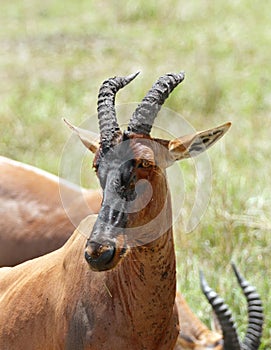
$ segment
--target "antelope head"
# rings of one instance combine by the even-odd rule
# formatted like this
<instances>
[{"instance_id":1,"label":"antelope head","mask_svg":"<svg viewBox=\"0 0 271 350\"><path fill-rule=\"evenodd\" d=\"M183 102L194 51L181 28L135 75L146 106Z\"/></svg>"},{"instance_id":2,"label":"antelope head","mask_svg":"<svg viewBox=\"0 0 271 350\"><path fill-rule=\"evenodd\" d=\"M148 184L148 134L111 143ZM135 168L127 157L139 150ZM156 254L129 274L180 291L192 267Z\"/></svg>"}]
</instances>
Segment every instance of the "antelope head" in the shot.
<instances>
[{"instance_id":1,"label":"antelope head","mask_svg":"<svg viewBox=\"0 0 271 350\"><path fill-rule=\"evenodd\" d=\"M242 289L247 301L248 313L248 324L246 334L243 342L240 341L237 332L233 319L231 311L222 298L218 296L216 292L210 288L202 272L200 274L201 288L207 299L211 305L219 323L223 336L223 347L220 349L227 350L257 350L259 347L262 334L264 320L262 303L259 295L254 287L249 284L239 272L234 264L231 264L239 284Z\"/></svg>"},{"instance_id":2,"label":"antelope head","mask_svg":"<svg viewBox=\"0 0 271 350\"><path fill-rule=\"evenodd\" d=\"M128 248L127 237L128 228L136 245L144 245L149 234L149 242L155 240L164 229L164 222L172 220L171 216L170 201L165 176L165 169L176 161L182 159L196 156L207 149L223 136L230 126L230 122L215 128L170 140L153 139L150 134L154 120L165 100L177 85L183 81L185 73L181 72L177 74L166 74L158 79L140 103L131 117L127 130L121 131L117 121L115 107L115 96L117 91L132 81L139 73L124 77L113 77L103 82L98 95L98 115L100 135L69 125L78 135L85 146L95 154L93 165L102 188L103 196L101 208L85 248L85 257L91 269L95 271L103 271L113 269L124 256ZM166 202L166 216L160 217L159 221L155 220L165 206Z\"/></svg>"}]
</instances>

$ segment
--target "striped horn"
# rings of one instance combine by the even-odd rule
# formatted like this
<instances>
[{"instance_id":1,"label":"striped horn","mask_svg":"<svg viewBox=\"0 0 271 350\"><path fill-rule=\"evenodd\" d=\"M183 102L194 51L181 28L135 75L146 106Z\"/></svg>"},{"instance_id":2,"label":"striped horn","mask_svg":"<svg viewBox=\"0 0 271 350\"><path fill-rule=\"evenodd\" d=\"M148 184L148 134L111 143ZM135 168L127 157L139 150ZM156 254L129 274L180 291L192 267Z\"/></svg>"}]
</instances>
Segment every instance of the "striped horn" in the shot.
<instances>
[{"instance_id":1,"label":"striped horn","mask_svg":"<svg viewBox=\"0 0 271 350\"><path fill-rule=\"evenodd\" d=\"M263 329L264 320L262 303L259 295L256 290L256 288L250 285L244 278L237 269L234 263L231 263L232 267L237 279L239 284L242 289L247 301L248 311L248 325L246 334L244 340L242 344L242 349L247 350L256 350L259 348Z\"/></svg>"},{"instance_id":2,"label":"striped horn","mask_svg":"<svg viewBox=\"0 0 271 350\"><path fill-rule=\"evenodd\" d=\"M218 296L218 295L214 290L210 288L204 276L202 271L200 271L200 282L202 291L206 297L208 301L212 307L221 326L223 334L224 343L223 350L239 350L241 349L236 329L233 319L232 314L228 306L227 306L222 298Z\"/></svg>"},{"instance_id":3,"label":"striped horn","mask_svg":"<svg viewBox=\"0 0 271 350\"><path fill-rule=\"evenodd\" d=\"M136 109L131 118L128 127L128 131L133 133L149 135L155 118L164 102L177 85L183 81L184 77L184 72L181 72L177 74L170 73L163 76L159 78L146 95Z\"/></svg>"},{"instance_id":4,"label":"striped horn","mask_svg":"<svg viewBox=\"0 0 271 350\"><path fill-rule=\"evenodd\" d=\"M99 91L98 100L98 108L97 106L100 132L100 140L103 151L107 151L113 144L115 139L120 133L120 129L117 121L115 107L115 96L118 91L132 81L139 73L138 71L137 73L130 75L126 77L116 77L110 78L102 83L102 85Z\"/></svg>"}]
</instances>

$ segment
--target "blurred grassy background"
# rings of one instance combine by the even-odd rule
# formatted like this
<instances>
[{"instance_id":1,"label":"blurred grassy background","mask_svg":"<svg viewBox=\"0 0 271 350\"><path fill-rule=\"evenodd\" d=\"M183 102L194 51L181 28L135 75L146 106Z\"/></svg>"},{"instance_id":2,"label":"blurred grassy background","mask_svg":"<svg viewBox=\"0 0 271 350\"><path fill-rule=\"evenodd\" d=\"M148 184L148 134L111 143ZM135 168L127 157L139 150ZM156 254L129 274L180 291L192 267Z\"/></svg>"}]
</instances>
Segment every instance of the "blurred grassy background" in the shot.
<instances>
[{"instance_id":1,"label":"blurred grassy background","mask_svg":"<svg viewBox=\"0 0 271 350\"><path fill-rule=\"evenodd\" d=\"M186 81L167 101L166 106L180 113L197 129L205 129L231 119L233 125L229 134L209 152L213 170L212 197L207 211L199 226L192 234L177 236L177 248L179 287L196 313L208 324L207 304L199 291L198 272L199 266L203 269L209 282L226 300L232 309L238 325L240 334L244 335L246 327L246 306L230 267L230 260L234 260L248 280L256 286L263 299L266 319L262 349L270 349L271 327L270 267L271 255L271 187L270 183L271 165L270 158L271 142L270 138L271 122L271 28L270 24L271 2L256 2L249 0L209 1L128 1L54 1L16 0L12 1L2 0L0 15L1 20L0 39L0 124L1 128L0 149L1 154L36 166L57 174L63 146L70 133L63 125L61 117L66 117L77 124L96 112L97 92L101 82L110 76L125 75L140 69L142 73L133 84L119 93L117 101L121 103L139 101L159 75L172 71L186 70ZM182 168L189 180L191 168L188 163Z\"/></svg>"}]
</instances>

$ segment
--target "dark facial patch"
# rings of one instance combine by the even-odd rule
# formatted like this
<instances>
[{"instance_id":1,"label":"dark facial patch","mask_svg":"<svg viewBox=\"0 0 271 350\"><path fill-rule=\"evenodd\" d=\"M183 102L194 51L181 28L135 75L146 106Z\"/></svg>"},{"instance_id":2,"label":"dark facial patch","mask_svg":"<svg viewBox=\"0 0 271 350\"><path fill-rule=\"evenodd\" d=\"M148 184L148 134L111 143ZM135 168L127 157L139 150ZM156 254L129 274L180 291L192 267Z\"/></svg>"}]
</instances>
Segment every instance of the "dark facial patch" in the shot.
<instances>
[{"instance_id":1,"label":"dark facial patch","mask_svg":"<svg viewBox=\"0 0 271 350\"><path fill-rule=\"evenodd\" d=\"M103 190L103 197L102 206L99 213L90 236L86 244L85 255L87 261L93 270L98 271L102 271L112 268L117 264L119 259L125 254L126 248L124 229L126 228L130 211L133 212L137 195L137 190L140 197L142 184L140 182L136 188L137 181L141 179L147 179L151 173L154 162L154 153L148 144L152 140L136 139L128 139L126 134L126 139L105 153L100 150L95 160L96 172Z\"/></svg>"}]
</instances>

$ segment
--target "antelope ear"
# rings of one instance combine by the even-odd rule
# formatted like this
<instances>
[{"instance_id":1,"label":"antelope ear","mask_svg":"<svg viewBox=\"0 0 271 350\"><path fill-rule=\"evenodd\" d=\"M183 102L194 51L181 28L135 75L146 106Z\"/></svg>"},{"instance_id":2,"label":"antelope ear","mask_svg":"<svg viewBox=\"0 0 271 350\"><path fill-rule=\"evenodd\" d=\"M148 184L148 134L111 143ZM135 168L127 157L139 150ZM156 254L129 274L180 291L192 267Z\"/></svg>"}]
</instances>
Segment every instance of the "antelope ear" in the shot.
<instances>
[{"instance_id":1,"label":"antelope ear","mask_svg":"<svg viewBox=\"0 0 271 350\"><path fill-rule=\"evenodd\" d=\"M215 128L210 129L203 131L198 132L194 134L182 136L182 137L170 141L168 145L168 149L171 155L174 160L179 160L196 156L203 152L214 144L227 132L232 123L228 122L224 124Z\"/></svg>"},{"instance_id":2,"label":"antelope ear","mask_svg":"<svg viewBox=\"0 0 271 350\"><path fill-rule=\"evenodd\" d=\"M77 134L82 142L92 153L96 153L96 152L99 148L99 141L100 137L99 134L94 133L90 131L73 126L71 123L64 118L63 119L63 120L70 129Z\"/></svg>"}]
</instances>

